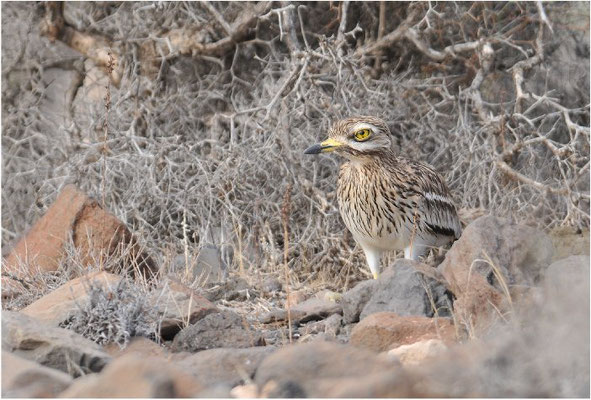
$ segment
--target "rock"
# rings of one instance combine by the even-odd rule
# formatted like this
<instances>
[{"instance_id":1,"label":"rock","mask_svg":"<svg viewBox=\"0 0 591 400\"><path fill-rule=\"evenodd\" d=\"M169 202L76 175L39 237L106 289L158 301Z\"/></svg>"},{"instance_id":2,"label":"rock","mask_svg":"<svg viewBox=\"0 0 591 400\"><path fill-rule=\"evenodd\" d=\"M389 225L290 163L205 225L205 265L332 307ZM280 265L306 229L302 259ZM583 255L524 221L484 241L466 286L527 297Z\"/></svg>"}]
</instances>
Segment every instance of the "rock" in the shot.
<instances>
[{"instance_id":1,"label":"rock","mask_svg":"<svg viewBox=\"0 0 591 400\"><path fill-rule=\"evenodd\" d=\"M220 348L201 351L186 358L176 364L180 368L191 373L209 385L216 384L225 384L232 387L246 382L253 377L256 370L264 358L276 350L276 347L266 346L261 347L243 348Z\"/></svg>"},{"instance_id":2,"label":"rock","mask_svg":"<svg viewBox=\"0 0 591 400\"><path fill-rule=\"evenodd\" d=\"M105 288L116 287L122 278L120 275L111 274L104 271L96 271L67 282L63 285L39 299L23 309L21 313L48 323L53 326L57 326L64 321L76 310L88 302L89 298L88 290L90 284L100 286Z\"/></svg>"},{"instance_id":3,"label":"rock","mask_svg":"<svg viewBox=\"0 0 591 400\"><path fill-rule=\"evenodd\" d=\"M245 329L246 323L240 316L235 313L228 311L210 314L195 323L184 328L175 336L172 346L173 351L184 351L195 352L213 348L230 347L241 348L264 345L264 340L261 334L251 329Z\"/></svg>"},{"instance_id":4,"label":"rock","mask_svg":"<svg viewBox=\"0 0 591 400\"><path fill-rule=\"evenodd\" d=\"M324 300L314 297L313 297L303 302L295 305L290 310L292 324L304 323L323 319L334 314L342 314L342 309L341 305L329 300ZM288 311L284 309L282 310L273 310L261 316L260 321L264 323L268 323L284 321L288 321Z\"/></svg>"},{"instance_id":5,"label":"rock","mask_svg":"<svg viewBox=\"0 0 591 400\"><path fill-rule=\"evenodd\" d=\"M175 280L169 279L163 287L151 296L150 301L159 311L162 315L162 319L160 325L160 334L163 339L170 340L181 330L181 328L194 323L209 314L219 311L215 305L205 298L190 288Z\"/></svg>"},{"instance_id":6,"label":"rock","mask_svg":"<svg viewBox=\"0 0 591 400\"><path fill-rule=\"evenodd\" d=\"M74 376L78 376L84 373L100 371L111 359L98 345L69 330L52 326L20 313L15 312L3 311L2 316L2 349L13 352L17 355L48 367L54 368Z\"/></svg>"},{"instance_id":7,"label":"rock","mask_svg":"<svg viewBox=\"0 0 591 400\"><path fill-rule=\"evenodd\" d=\"M255 382L262 394L271 397L277 396L300 397L304 395L308 397L324 397L324 392L318 388L318 382L333 379L345 379L356 381L370 374L383 371L392 371L395 365L378 357L371 352L348 345L319 341L309 342L309 343L290 345L283 347L263 360L255 375Z\"/></svg>"},{"instance_id":8,"label":"rock","mask_svg":"<svg viewBox=\"0 0 591 400\"><path fill-rule=\"evenodd\" d=\"M56 271L65 254L64 248L70 236L80 256L80 263L84 266L94 266L100 255L116 258L124 254L119 263L112 272L131 271L140 271L145 277L151 277L157 270L156 264L148 255L144 253L126 226L114 216L101 208L97 201L88 197L72 185L66 185L52 205L30 230L15 246L5 261L6 269L16 274L22 274L22 264L28 265L29 273Z\"/></svg>"},{"instance_id":9,"label":"rock","mask_svg":"<svg viewBox=\"0 0 591 400\"><path fill-rule=\"evenodd\" d=\"M213 302L221 300L231 301L235 300L240 301L244 301L258 296L257 290L250 286L243 278L236 276L229 277L225 282L214 284L210 284L208 288L204 291L204 297Z\"/></svg>"},{"instance_id":10,"label":"rock","mask_svg":"<svg viewBox=\"0 0 591 400\"><path fill-rule=\"evenodd\" d=\"M341 305L329 300L324 300L316 298L311 298L294 306L291 310L297 313L303 313L304 315L300 320L300 322L304 323L308 321L323 319L334 314L342 314L342 309Z\"/></svg>"},{"instance_id":11,"label":"rock","mask_svg":"<svg viewBox=\"0 0 591 400\"><path fill-rule=\"evenodd\" d=\"M341 329L342 321L342 317L338 314L333 314L326 319L314 322L311 322L305 325L300 329L300 333L302 334L302 338L306 336L306 335L325 334L329 337L336 338L339 334Z\"/></svg>"},{"instance_id":12,"label":"rock","mask_svg":"<svg viewBox=\"0 0 591 400\"><path fill-rule=\"evenodd\" d=\"M433 339L440 339L447 343L455 342L456 338L456 333L453 325L450 319L446 318L429 318L421 316L401 316L391 312L381 312L372 314L360 321L353 329L351 333L350 344L378 352L398 347L402 345L411 344L422 340Z\"/></svg>"},{"instance_id":13,"label":"rock","mask_svg":"<svg viewBox=\"0 0 591 400\"><path fill-rule=\"evenodd\" d=\"M72 398L77 397L114 397L143 398L166 397L170 398L177 397L194 397L204 388L203 384L194 377L176 367L162 358L139 356L135 354L129 354L113 361L99 374L87 375L76 380L60 397Z\"/></svg>"},{"instance_id":14,"label":"rock","mask_svg":"<svg viewBox=\"0 0 591 400\"><path fill-rule=\"evenodd\" d=\"M360 315L360 320L373 313L384 311L394 312L400 315L418 315L430 317L434 316L436 311L439 316L450 316L449 309L452 301L446 292L446 287L438 281L426 275L420 271L430 267L413 260L405 259L397 259L393 266L388 267L380 276L371 296Z\"/></svg>"},{"instance_id":15,"label":"rock","mask_svg":"<svg viewBox=\"0 0 591 400\"><path fill-rule=\"evenodd\" d=\"M481 276L499 291L503 291L502 284L496 276L490 262L485 261L488 256L495 267L499 270L508 286L515 285L525 285L532 286L538 282L544 269L549 266L553 253L553 247L551 239L544 233L536 229L526 226L513 224L509 220L490 216L482 216L467 226L459 240L455 242L438 269L450 285L451 290L457 295L462 293L468 283L469 275L477 273Z\"/></svg>"},{"instance_id":16,"label":"rock","mask_svg":"<svg viewBox=\"0 0 591 400\"><path fill-rule=\"evenodd\" d=\"M378 284L378 280L370 280L362 281L353 288L343 294L342 300L341 304L343 308L343 315L345 323L351 323L358 322L361 313L363 309L372 296L373 292Z\"/></svg>"},{"instance_id":17,"label":"rock","mask_svg":"<svg viewBox=\"0 0 591 400\"><path fill-rule=\"evenodd\" d=\"M454 309L457 319L472 335L487 331L499 319L499 315L509 310L509 288L514 285L532 286L538 282L544 269L549 265L553 252L550 238L542 232L527 226L515 225L505 219L485 215L467 226L459 240L455 242L438 269L446 280L457 299L454 303Z\"/></svg>"},{"instance_id":18,"label":"rock","mask_svg":"<svg viewBox=\"0 0 591 400\"><path fill-rule=\"evenodd\" d=\"M34 362L17 356L7 351L2 351L2 397L18 397L41 398L39 397L51 398L56 397L72 383L72 377L65 373L54 369L43 366Z\"/></svg>"},{"instance_id":19,"label":"rock","mask_svg":"<svg viewBox=\"0 0 591 400\"><path fill-rule=\"evenodd\" d=\"M288 315L288 311L284 309L276 309L268 312L260 316L259 319L260 322L266 324L271 323L288 321L288 318L291 318L292 325L296 325L306 316L305 312L291 309L290 311L290 315Z\"/></svg>"},{"instance_id":20,"label":"rock","mask_svg":"<svg viewBox=\"0 0 591 400\"><path fill-rule=\"evenodd\" d=\"M387 352L389 357L395 357L404 365L416 365L430 358L438 356L447 350L447 346L440 339L429 339L416 342L411 344L399 346Z\"/></svg>"}]
</instances>

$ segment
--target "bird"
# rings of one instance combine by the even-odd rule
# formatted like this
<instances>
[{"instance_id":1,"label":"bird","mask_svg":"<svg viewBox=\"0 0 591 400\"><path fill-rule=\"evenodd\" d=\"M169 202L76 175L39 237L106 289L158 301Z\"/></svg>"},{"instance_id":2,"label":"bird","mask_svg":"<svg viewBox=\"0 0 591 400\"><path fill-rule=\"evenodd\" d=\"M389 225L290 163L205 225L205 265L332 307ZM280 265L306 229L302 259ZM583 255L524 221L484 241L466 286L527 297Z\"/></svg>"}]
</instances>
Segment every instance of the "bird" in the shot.
<instances>
[{"instance_id":1,"label":"bird","mask_svg":"<svg viewBox=\"0 0 591 400\"><path fill-rule=\"evenodd\" d=\"M327 139L306 149L304 154L334 153L347 159L340 167L337 184L337 200L341 217L353 237L363 250L370 270L374 279L379 279L380 259L383 252L404 250L404 258L418 260L426 254L430 248L444 246L458 239L462 231L455 205L444 179L434 168L425 163L397 154L393 145L393 137L387 125L382 119L372 116L356 116L336 121L329 130Z\"/></svg>"}]
</instances>

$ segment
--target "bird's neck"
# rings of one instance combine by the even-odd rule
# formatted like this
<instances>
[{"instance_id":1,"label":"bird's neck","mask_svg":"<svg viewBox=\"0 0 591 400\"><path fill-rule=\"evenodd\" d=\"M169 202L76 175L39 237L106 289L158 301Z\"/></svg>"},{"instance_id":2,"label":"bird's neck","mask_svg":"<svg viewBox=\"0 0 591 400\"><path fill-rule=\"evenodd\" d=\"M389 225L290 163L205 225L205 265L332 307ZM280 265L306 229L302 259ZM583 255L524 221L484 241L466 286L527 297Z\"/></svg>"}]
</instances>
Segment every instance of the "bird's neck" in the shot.
<instances>
[{"instance_id":1,"label":"bird's neck","mask_svg":"<svg viewBox=\"0 0 591 400\"><path fill-rule=\"evenodd\" d=\"M364 169L372 166L379 162L379 160L384 160L388 159L392 160L397 158L394 152L390 150L385 150L381 149L378 151L374 151L362 154L350 154L347 156L349 167L359 169Z\"/></svg>"}]
</instances>

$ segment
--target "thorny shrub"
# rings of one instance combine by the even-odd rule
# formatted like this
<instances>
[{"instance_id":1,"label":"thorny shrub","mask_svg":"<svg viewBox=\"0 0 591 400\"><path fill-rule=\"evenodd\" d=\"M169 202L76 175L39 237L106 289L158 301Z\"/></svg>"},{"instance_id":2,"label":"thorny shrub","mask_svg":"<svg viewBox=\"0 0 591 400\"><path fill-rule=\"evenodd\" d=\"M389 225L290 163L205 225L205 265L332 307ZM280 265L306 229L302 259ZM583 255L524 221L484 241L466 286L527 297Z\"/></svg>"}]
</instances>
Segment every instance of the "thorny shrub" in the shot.
<instances>
[{"instance_id":1,"label":"thorny shrub","mask_svg":"<svg viewBox=\"0 0 591 400\"><path fill-rule=\"evenodd\" d=\"M92 195L105 197L107 208L129 225L164 266L176 254L193 253L209 241L233 249L233 268L244 268L255 273L278 273L283 257L282 200L288 184L292 186L289 219L289 265L300 284L315 278L336 287L359 277L360 252L338 216L334 191L339 160L331 157L307 158L302 150L323 138L333 120L354 114L375 114L388 122L401 153L433 164L447 179L459 206L467 210L478 208L545 228L567 225L586 230L589 224L589 86L588 3L481 2L359 3L128 2L102 3L65 3L61 11L50 4L3 3L2 138L2 243L5 248L41 215L66 183L74 183ZM109 113L105 113L104 90L108 77L95 64L105 64L100 52L110 51L117 59L117 76L111 76ZM91 48L82 48L60 33L66 29L88 35ZM108 134L104 151L103 135L105 123ZM49 107L60 100L63 110Z\"/></svg>"},{"instance_id":2,"label":"thorny shrub","mask_svg":"<svg viewBox=\"0 0 591 400\"><path fill-rule=\"evenodd\" d=\"M105 287L91 283L87 283L88 302L78 305L77 309L64 321L60 323L60 327L70 329L101 345L114 343L123 348L127 345L131 337L143 336L154 340L159 337L157 330L158 324L158 316L146 300L146 296L139 288L126 279L122 279L114 288Z\"/></svg>"}]
</instances>

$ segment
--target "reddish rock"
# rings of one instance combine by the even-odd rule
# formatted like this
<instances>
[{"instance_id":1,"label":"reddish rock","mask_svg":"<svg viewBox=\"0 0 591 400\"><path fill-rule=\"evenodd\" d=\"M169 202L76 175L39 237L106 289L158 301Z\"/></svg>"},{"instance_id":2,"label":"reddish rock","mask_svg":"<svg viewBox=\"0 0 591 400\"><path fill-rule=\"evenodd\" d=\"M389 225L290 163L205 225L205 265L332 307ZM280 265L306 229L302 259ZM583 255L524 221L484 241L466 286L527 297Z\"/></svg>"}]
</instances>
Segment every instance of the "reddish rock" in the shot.
<instances>
[{"instance_id":1,"label":"reddish rock","mask_svg":"<svg viewBox=\"0 0 591 400\"><path fill-rule=\"evenodd\" d=\"M55 290L42 297L22 310L21 313L56 326L68 318L71 313L88 301L88 295L87 291L90 284L106 287L114 287L122 280L121 276L102 271L97 271L69 281Z\"/></svg>"},{"instance_id":2,"label":"reddish rock","mask_svg":"<svg viewBox=\"0 0 591 400\"><path fill-rule=\"evenodd\" d=\"M71 386L59 396L68 398L111 397L146 398L165 397L163 398L194 397L203 389L203 385L196 378L177 368L164 358L140 356L136 354L128 354L111 362L100 374L91 374L75 380Z\"/></svg>"},{"instance_id":3,"label":"reddish rock","mask_svg":"<svg viewBox=\"0 0 591 400\"><path fill-rule=\"evenodd\" d=\"M440 339L447 344L456 341L456 334L455 329L450 319L444 318L430 318L419 316L400 316L391 312L380 312L371 315L365 318L354 327L351 333L350 343L356 346L373 350L379 352L397 347L401 345L411 344L422 340L433 339Z\"/></svg>"},{"instance_id":4,"label":"reddish rock","mask_svg":"<svg viewBox=\"0 0 591 400\"><path fill-rule=\"evenodd\" d=\"M125 251L125 255L113 272L139 270L144 275L149 277L156 272L156 266L152 259L142 251L126 226L113 215L102 209L96 200L90 198L72 185L66 185L53 204L22 239L14 247L4 262L7 271L22 276L21 264L25 264L31 274L40 271L47 272L57 270L65 254L64 248L70 237L79 253L82 265L95 265L100 256L116 257L121 256L121 250Z\"/></svg>"}]
</instances>

